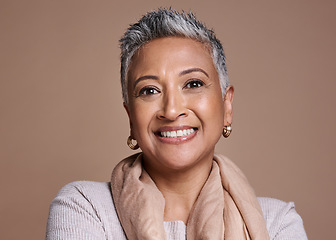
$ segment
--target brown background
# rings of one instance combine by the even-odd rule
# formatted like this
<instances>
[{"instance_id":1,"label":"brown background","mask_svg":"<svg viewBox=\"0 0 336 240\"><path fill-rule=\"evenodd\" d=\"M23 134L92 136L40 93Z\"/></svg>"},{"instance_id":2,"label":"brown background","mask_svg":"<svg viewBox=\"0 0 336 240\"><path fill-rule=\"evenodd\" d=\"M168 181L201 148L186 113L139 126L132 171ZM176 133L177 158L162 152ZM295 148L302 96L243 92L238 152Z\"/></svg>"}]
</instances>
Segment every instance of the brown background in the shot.
<instances>
[{"instance_id":1,"label":"brown background","mask_svg":"<svg viewBox=\"0 0 336 240\"><path fill-rule=\"evenodd\" d=\"M1 239L44 239L49 204L62 186L71 181L80 180L108 181L112 169L117 161L132 153L125 144L129 133L127 116L122 107L119 79L119 57L118 40L127 27L147 11L159 7L170 7L195 11L198 17L215 30L225 49L228 59L229 76L236 90L233 135L227 140L221 139L216 150L229 156L243 169L259 196L267 196L295 202L297 210L304 220L309 239L330 239L334 237L335 194L336 120L335 105L336 7L335 1L266 0L262 1L236 1L210 0L197 2L185 0L177 2L169 1L93 1L73 0L9 1L0 0L0 141L1 175L0 219Z\"/></svg>"}]
</instances>

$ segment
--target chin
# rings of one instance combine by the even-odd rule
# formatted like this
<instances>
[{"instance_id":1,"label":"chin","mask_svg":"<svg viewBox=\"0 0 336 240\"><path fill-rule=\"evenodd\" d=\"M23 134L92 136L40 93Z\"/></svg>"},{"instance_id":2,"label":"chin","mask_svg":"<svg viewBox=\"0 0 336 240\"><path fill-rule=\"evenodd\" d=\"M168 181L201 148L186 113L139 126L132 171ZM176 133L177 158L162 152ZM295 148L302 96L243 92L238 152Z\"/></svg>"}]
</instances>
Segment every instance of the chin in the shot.
<instances>
[{"instance_id":1,"label":"chin","mask_svg":"<svg viewBox=\"0 0 336 240\"><path fill-rule=\"evenodd\" d=\"M176 153L172 152L168 155L165 154L157 156L153 158L155 162L154 164L149 162L147 164L153 165L157 166L155 168L159 171L185 171L195 167L202 167L203 165L207 165L207 164L213 156L213 151L204 153L203 154L199 153L194 153L189 150L184 152L180 151Z\"/></svg>"}]
</instances>

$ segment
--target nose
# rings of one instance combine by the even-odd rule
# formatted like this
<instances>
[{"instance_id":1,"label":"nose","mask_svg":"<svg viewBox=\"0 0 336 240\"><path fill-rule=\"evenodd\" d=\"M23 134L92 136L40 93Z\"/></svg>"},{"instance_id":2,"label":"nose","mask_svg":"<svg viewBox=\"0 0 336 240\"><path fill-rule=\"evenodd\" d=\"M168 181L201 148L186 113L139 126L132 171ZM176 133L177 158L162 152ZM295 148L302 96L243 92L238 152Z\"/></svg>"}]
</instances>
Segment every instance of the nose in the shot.
<instances>
[{"instance_id":1,"label":"nose","mask_svg":"<svg viewBox=\"0 0 336 240\"><path fill-rule=\"evenodd\" d=\"M187 109L185 105L185 100L182 95L182 93L181 93L176 90L174 91L170 91L165 93L162 99L162 102L161 107L157 114L158 118L164 120L164 119L172 121L174 121L183 116L187 116Z\"/></svg>"}]
</instances>

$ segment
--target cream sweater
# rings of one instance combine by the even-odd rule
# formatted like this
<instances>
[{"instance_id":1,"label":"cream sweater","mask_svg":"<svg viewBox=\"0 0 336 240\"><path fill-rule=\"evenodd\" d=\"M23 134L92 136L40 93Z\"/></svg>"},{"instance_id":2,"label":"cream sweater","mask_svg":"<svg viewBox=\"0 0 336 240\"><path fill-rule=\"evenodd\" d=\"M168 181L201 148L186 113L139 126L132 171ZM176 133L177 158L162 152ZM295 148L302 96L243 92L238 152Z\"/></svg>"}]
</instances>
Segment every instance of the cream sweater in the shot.
<instances>
[{"instance_id":1,"label":"cream sweater","mask_svg":"<svg viewBox=\"0 0 336 240\"><path fill-rule=\"evenodd\" d=\"M122 240L126 238L118 218L113 202L109 183L101 182L95 182L82 181L69 184L63 187L51 204L47 226L46 240L51 240L71 240L92 240L107 239ZM294 203L286 203L279 200L267 198L258 198L260 204L263 212L269 234L271 239L282 240L292 239L299 240L307 239L302 220L294 208ZM174 221L172 222L164 222L164 226L168 240L185 240L186 225L181 221Z\"/></svg>"}]
</instances>

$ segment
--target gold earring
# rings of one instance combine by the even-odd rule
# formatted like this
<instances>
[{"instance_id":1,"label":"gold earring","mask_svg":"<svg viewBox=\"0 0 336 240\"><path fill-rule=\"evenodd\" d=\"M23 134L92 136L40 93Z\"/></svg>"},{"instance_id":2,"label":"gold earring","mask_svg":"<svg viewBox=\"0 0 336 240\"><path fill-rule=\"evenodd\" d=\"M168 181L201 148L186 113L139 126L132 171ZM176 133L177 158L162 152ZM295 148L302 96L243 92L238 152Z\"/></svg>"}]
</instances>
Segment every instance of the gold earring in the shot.
<instances>
[{"instance_id":1,"label":"gold earring","mask_svg":"<svg viewBox=\"0 0 336 240\"><path fill-rule=\"evenodd\" d=\"M232 131L232 129L231 125L227 125L229 126L224 126L222 134L223 134L224 138L228 138L230 135Z\"/></svg>"},{"instance_id":2,"label":"gold earring","mask_svg":"<svg viewBox=\"0 0 336 240\"><path fill-rule=\"evenodd\" d=\"M127 140L127 145L133 150L135 150L139 148L139 146L136 142L135 146L132 141L135 140L133 141L137 141L130 136L129 136Z\"/></svg>"}]
</instances>

